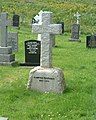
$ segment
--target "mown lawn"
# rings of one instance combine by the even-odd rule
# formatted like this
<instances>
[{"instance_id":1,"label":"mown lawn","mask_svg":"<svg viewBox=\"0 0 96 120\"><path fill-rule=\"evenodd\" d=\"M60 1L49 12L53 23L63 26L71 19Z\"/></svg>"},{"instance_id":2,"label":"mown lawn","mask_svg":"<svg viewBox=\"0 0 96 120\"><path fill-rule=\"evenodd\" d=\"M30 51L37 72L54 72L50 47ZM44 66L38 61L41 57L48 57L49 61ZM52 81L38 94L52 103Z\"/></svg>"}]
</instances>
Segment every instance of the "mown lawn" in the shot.
<instances>
[{"instance_id":1,"label":"mown lawn","mask_svg":"<svg viewBox=\"0 0 96 120\"><path fill-rule=\"evenodd\" d=\"M70 34L66 33L64 35L60 35L56 37L56 43L57 47L53 49L53 66L61 68L64 71L65 79L67 87L66 91L62 94L48 93L42 93L34 91L30 91L26 89L26 87L28 80L28 75L31 68L16 66L17 67L5 66L0 66L0 116L8 117L9 119L10 120L95 120L96 118L96 49L90 49L86 48L85 40L86 36L82 34L80 38L82 42L69 42L68 39L70 38ZM21 27L19 31L19 50L16 54L16 60L20 62L24 61L24 40L35 39L37 38L31 34L31 29L27 28Z\"/></svg>"}]
</instances>

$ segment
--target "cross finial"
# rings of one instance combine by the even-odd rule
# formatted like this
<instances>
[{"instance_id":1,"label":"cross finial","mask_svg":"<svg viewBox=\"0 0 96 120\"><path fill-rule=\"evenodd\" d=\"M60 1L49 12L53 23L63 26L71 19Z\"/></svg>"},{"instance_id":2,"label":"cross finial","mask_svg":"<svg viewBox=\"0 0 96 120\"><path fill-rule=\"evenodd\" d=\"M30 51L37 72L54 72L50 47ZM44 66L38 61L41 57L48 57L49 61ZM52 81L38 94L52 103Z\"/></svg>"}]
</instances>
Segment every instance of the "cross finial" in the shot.
<instances>
[{"instance_id":1,"label":"cross finial","mask_svg":"<svg viewBox=\"0 0 96 120\"><path fill-rule=\"evenodd\" d=\"M77 19L77 24L79 24L80 16L81 16L78 12L75 14L74 15Z\"/></svg>"}]
</instances>

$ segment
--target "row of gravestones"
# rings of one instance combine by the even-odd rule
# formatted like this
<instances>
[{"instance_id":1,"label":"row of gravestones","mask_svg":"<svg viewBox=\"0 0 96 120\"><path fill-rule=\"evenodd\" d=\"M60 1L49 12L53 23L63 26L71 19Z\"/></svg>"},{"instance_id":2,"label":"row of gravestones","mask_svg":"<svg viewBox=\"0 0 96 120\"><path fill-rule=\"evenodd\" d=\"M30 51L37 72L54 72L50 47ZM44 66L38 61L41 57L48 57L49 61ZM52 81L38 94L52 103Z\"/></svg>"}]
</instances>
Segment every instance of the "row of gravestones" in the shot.
<instances>
[{"instance_id":1,"label":"row of gravestones","mask_svg":"<svg viewBox=\"0 0 96 120\"><path fill-rule=\"evenodd\" d=\"M38 16L39 18L39 22L32 24L32 29L33 33L36 33L40 39L40 41L25 41L25 51L26 57L25 61L28 62L32 60L32 56L31 55L39 53L39 57L34 60L39 59L40 61L40 66L36 67L35 67L31 70L29 74L29 78L27 86L28 89L30 89L45 92L50 92L61 93L65 90L66 86L65 82L64 75L63 71L59 68L53 68L52 65L52 41L55 35L58 34L62 34L62 24L52 24L52 12L42 11L40 11ZM0 53L0 64L9 64L15 61L15 55L11 53L13 52L11 51L16 51L12 49L12 44L9 46L7 42L8 42L8 38L7 27L9 25L9 21L7 19L7 14L5 13L1 13L1 26L0 24L1 30L1 36ZM5 119L7 120L7 118L0 118L1 120ZM11 36L11 33L8 35ZM29 60L27 59L28 57L29 59ZM41 41L41 46L40 44ZM41 50L41 54L40 52ZM30 54L30 58L29 56ZM15 40L15 37L14 38ZM17 51L17 48L16 49Z\"/></svg>"},{"instance_id":2,"label":"row of gravestones","mask_svg":"<svg viewBox=\"0 0 96 120\"><path fill-rule=\"evenodd\" d=\"M52 40L56 34L62 34L62 24L52 24L52 12L46 12L40 11L39 13L40 21L37 23L32 24L32 28L33 32L39 34L40 41L26 41L25 44L25 49L26 53L25 53L27 57L26 60L28 62L34 59L31 55L36 55L38 51L39 57L34 60L35 62L38 58L40 61L40 66L38 67L36 67L30 71L28 84L27 88L37 90L45 92L50 92L50 91L58 93L62 93L65 88L63 71L59 68L53 68L52 65ZM2 65L9 64L13 64L15 61L15 55L13 54L12 45L8 46L7 47L8 37L8 33L7 26L8 26L10 22L7 18L8 17L7 13L1 13L1 36L0 53L0 64ZM29 56L27 56L28 54ZM29 57L30 55L31 57Z\"/></svg>"},{"instance_id":3,"label":"row of gravestones","mask_svg":"<svg viewBox=\"0 0 96 120\"><path fill-rule=\"evenodd\" d=\"M23 65L27 65L40 66L39 68L37 67L33 69L30 73L29 81L28 84L28 88L33 88L38 86L37 84L40 82L44 83L46 87L42 86L43 84L39 87L37 88L42 90L43 91L54 91L61 92L64 90L64 85L62 88L62 82L63 74L62 70L58 69L53 69L52 66L52 41L55 40L55 34L62 34L64 31L64 26L61 24L52 24L52 12L46 12L40 11L39 14L34 17L34 18L36 22L32 24L32 28L33 32L38 34L38 41L33 40L25 41L25 63L20 64ZM1 26L0 24L1 30L1 34L0 53L0 64L2 65L9 64L13 64L15 61L15 56L13 53L13 52L18 50L18 37L17 33L8 33L7 26L10 25L10 21L6 18L8 17L7 13L1 13ZM75 24L75 28L73 27L75 29L73 33L77 35L77 30L79 35L79 30L80 26L78 20L79 18L77 17L77 24ZM19 16L14 15L13 20L14 21L13 24L18 27ZM53 83L54 80L59 82L55 85L59 86L59 88L55 86L50 88L48 84L48 87L46 83L47 81L50 85L51 84L50 81ZM35 76L35 72L37 71L36 75L39 74L40 74L39 76ZM30 83L34 81L34 84L32 84ZM80 16L78 13L77 12L77 16ZM89 38L91 36L88 36L88 40ZM43 87L45 89L43 90L42 89ZM95 36L95 40L96 42L96 38ZM87 41L87 45L89 44ZM56 71L56 75L54 74ZM51 69L51 70L49 69L50 67ZM37 85L34 85L35 83ZM71 38L73 39L72 36ZM49 68L47 69L44 68ZM91 39L93 39L92 37ZM73 36L74 38L74 35ZM53 77L50 77L51 76Z\"/></svg>"},{"instance_id":4,"label":"row of gravestones","mask_svg":"<svg viewBox=\"0 0 96 120\"><path fill-rule=\"evenodd\" d=\"M41 38L41 34L38 34L38 40L40 41L35 41L29 40L31 41L25 41L25 63L19 65L31 65L35 66L36 65L40 65L40 48L41 42L40 44ZM5 13L1 13L1 24L4 24L3 26L1 25L1 47L6 46L12 46L12 51L15 52L18 50L18 33L7 33L7 29L8 23L7 18L6 20L7 14ZM79 33L80 27L79 20L80 15L77 11L77 14L74 15L77 16L77 23L72 25L72 34L70 40L71 41L79 41ZM88 47L96 47L96 38L93 34L92 36L87 36L87 40L86 45ZM19 27L19 15L14 14L13 17L13 26L18 27ZM39 24L41 21L41 20L37 14L34 18L35 22ZM51 38L53 42L52 43L54 47L55 41L55 36L53 35L51 35ZM61 22L62 26L62 33L64 33L64 24L65 23ZM3 48L0 48L1 50L2 51L3 51L3 49L6 51L5 49ZM11 55L9 59L13 58L12 55ZM30 59L33 57L35 59ZM6 61L2 62L5 63L5 62ZM6 14L5 16L3 15ZM5 23L4 22L5 19ZM1 55L2 53L1 51ZM4 44L6 45L3 45ZM8 52L8 49L7 51ZM2 60L2 57L1 58Z\"/></svg>"}]
</instances>

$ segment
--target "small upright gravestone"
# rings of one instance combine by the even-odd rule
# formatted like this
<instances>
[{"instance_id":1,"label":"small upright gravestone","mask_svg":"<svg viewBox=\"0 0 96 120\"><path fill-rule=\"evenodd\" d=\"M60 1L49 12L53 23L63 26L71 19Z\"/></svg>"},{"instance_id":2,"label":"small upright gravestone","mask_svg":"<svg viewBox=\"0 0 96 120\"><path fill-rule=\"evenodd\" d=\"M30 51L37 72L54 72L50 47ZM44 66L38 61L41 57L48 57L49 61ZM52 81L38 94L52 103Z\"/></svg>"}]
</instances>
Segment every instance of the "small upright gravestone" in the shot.
<instances>
[{"instance_id":1,"label":"small upright gravestone","mask_svg":"<svg viewBox=\"0 0 96 120\"><path fill-rule=\"evenodd\" d=\"M32 24L32 29L34 33L41 34L41 52L40 63L40 67L36 67L30 71L29 76L28 87L27 85L28 89L29 89L45 92L52 92L61 93L63 92L65 88L64 77L63 71L59 68L53 68L52 65L52 48L51 35L60 34L62 33L62 25L60 24L50 24L52 23L51 18L52 20L52 12L43 11L39 14L42 19L42 24L40 24L36 23Z\"/></svg>"},{"instance_id":2,"label":"small upright gravestone","mask_svg":"<svg viewBox=\"0 0 96 120\"><path fill-rule=\"evenodd\" d=\"M1 18L0 27L1 32L0 43L1 41L0 46L0 65L4 65L13 64L15 61L15 56L16 55L12 54L12 46L7 46L8 34L7 26L12 24L10 23L11 22L7 19L8 15L7 13L1 13L1 15L0 20Z\"/></svg>"},{"instance_id":3,"label":"small upright gravestone","mask_svg":"<svg viewBox=\"0 0 96 120\"><path fill-rule=\"evenodd\" d=\"M74 23L71 28L71 38L68 40L73 41L81 41L79 39L79 35L80 27L79 20L81 15L77 12L74 16L78 17L77 18L77 23Z\"/></svg>"},{"instance_id":4,"label":"small upright gravestone","mask_svg":"<svg viewBox=\"0 0 96 120\"><path fill-rule=\"evenodd\" d=\"M41 42L36 40L29 40L25 41L25 63L20 63L21 66L40 66L40 52L41 46Z\"/></svg>"},{"instance_id":5,"label":"small upright gravestone","mask_svg":"<svg viewBox=\"0 0 96 120\"><path fill-rule=\"evenodd\" d=\"M15 14L13 16L13 26L15 27L19 27L19 15Z\"/></svg>"},{"instance_id":6,"label":"small upright gravestone","mask_svg":"<svg viewBox=\"0 0 96 120\"><path fill-rule=\"evenodd\" d=\"M86 47L89 48L96 48L96 35L90 35L86 36Z\"/></svg>"}]
</instances>

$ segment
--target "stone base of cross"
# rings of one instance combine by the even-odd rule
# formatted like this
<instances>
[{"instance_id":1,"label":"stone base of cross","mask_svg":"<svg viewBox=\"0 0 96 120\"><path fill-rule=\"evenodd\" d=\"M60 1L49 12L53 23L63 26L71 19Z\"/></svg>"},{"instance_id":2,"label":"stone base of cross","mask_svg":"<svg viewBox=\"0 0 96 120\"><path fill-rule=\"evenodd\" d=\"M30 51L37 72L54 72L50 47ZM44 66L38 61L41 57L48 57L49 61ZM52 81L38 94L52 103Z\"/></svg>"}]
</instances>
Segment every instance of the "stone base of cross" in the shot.
<instances>
[{"instance_id":1,"label":"stone base of cross","mask_svg":"<svg viewBox=\"0 0 96 120\"><path fill-rule=\"evenodd\" d=\"M13 65L15 62L15 54L12 54L12 47L10 46L6 47L0 47L0 65Z\"/></svg>"},{"instance_id":2,"label":"stone base of cross","mask_svg":"<svg viewBox=\"0 0 96 120\"><path fill-rule=\"evenodd\" d=\"M37 90L35 91L46 92L44 93L48 92L61 93L63 93L64 89L65 91L66 86L65 84L63 71L59 68L48 68L36 67L30 71L28 84L27 87L28 89Z\"/></svg>"},{"instance_id":3,"label":"stone base of cross","mask_svg":"<svg viewBox=\"0 0 96 120\"><path fill-rule=\"evenodd\" d=\"M52 37L54 36L55 38L55 34L61 34L62 32L62 25L60 24L52 24L52 12L45 12L47 11L43 12L43 11L38 15L40 15L41 21L41 22L33 24L32 25L32 29L33 33L36 33L40 35L41 43L41 52L40 63L40 67L36 67L30 71L28 84L27 88L30 89L39 91L44 92L51 92L62 93L65 89L64 75L62 70L58 68L53 68L52 65L52 39L53 41Z\"/></svg>"}]
</instances>

